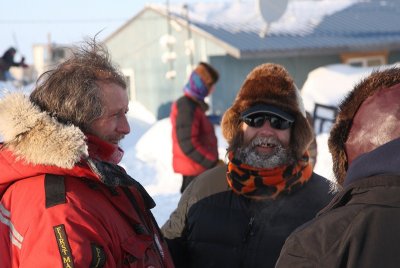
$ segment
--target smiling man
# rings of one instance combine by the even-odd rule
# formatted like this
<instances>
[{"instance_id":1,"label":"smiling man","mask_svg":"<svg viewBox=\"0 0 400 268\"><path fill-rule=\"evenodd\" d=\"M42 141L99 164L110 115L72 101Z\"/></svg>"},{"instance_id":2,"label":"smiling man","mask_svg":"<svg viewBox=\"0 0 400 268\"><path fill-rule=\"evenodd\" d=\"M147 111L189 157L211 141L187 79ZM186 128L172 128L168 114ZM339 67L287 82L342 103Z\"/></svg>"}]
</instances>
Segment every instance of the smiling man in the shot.
<instances>
[{"instance_id":1,"label":"smiling man","mask_svg":"<svg viewBox=\"0 0 400 268\"><path fill-rule=\"evenodd\" d=\"M10 93L0 100L0 133L4 138L4 143L0 143L0 258L2 267L173 267L171 258L150 209L156 205L141 185L126 173L118 164L124 154L118 143L131 131L126 116L129 101L124 76L112 64L106 49L90 40L83 46L74 50L71 58L40 77L34 90L29 97L19 93Z\"/></svg>"},{"instance_id":2,"label":"smiling man","mask_svg":"<svg viewBox=\"0 0 400 268\"><path fill-rule=\"evenodd\" d=\"M162 228L177 267L274 267L285 240L295 228L312 219L332 198L330 182L313 172L307 150L313 138L312 130L306 118L306 114L298 90L287 72L282 66L274 64L264 64L255 68L246 78L233 104L223 116L221 127L229 146L227 150L228 162L227 166L218 166L202 174L191 183L183 194L177 208Z\"/></svg>"}]
</instances>

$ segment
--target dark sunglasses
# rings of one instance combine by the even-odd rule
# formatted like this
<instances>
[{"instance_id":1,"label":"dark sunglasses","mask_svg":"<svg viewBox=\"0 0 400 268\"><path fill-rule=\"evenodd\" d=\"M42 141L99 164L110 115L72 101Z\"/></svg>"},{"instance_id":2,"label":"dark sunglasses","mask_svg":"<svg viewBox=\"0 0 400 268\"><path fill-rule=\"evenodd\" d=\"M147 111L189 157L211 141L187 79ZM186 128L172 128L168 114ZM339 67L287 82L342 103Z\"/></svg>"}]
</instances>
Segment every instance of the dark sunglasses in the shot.
<instances>
[{"instance_id":1,"label":"dark sunglasses","mask_svg":"<svg viewBox=\"0 0 400 268\"><path fill-rule=\"evenodd\" d=\"M282 130L288 129L292 126L293 122L289 121L278 116L264 113L257 113L242 117L241 116L241 120L249 126L255 128L259 128L263 126L266 121L269 121L271 127L275 129Z\"/></svg>"}]
</instances>

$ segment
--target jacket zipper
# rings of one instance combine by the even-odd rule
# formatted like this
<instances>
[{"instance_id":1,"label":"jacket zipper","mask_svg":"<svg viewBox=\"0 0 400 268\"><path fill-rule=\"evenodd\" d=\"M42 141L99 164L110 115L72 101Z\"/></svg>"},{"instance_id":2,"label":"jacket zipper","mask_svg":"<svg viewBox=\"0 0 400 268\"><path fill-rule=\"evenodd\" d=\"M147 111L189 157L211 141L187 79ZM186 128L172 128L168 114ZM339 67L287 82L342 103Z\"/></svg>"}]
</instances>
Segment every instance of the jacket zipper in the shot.
<instances>
[{"instance_id":1,"label":"jacket zipper","mask_svg":"<svg viewBox=\"0 0 400 268\"><path fill-rule=\"evenodd\" d=\"M240 267L246 267L246 265L244 262L246 256L245 256L247 251L246 248L248 247L248 243L249 237L253 235L253 228L255 217L253 216L251 216L249 220L245 234L242 240L243 246L241 262Z\"/></svg>"},{"instance_id":2,"label":"jacket zipper","mask_svg":"<svg viewBox=\"0 0 400 268\"><path fill-rule=\"evenodd\" d=\"M244 237L242 241L243 241L243 243L247 242L249 236L253 235L252 234L253 225L255 217L253 215L249 220L248 226Z\"/></svg>"}]
</instances>

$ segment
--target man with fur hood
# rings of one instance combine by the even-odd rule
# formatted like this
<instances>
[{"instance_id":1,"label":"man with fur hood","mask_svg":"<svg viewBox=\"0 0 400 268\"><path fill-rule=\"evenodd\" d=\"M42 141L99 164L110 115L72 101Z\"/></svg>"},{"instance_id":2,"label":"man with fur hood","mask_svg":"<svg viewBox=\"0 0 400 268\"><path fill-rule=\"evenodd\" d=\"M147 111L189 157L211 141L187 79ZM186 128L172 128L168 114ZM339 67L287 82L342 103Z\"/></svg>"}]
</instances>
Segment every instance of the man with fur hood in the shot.
<instances>
[{"instance_id":1,"label":"man with fur hood","mask_svg":"<svg viewBox=\"0 0 400 268\"><path fill-rule=\"evenodd\" d=\"M5 140L0 144L0 261L3 268L20 267L174 267L167 246L150 211L156 204L140 184L128 175L118 164L124 153L117 144L131 131L126 116L129 102L124 77L112 64L106 50L94 41L89 42L76 50L71 58L40 77L35 89L28 97L21 93L7 93L0 101L0 134Z\"/></svg>"},{"instance_id":2,"label":"man with fur hood","mask_svg":"<svg viewBox=\"0 0 400 268\"><path fill-rule=\"evenodd\" d=\"M344 187L327 207L312 221L300 228L288 238L282 251L278 262L277 267L383 267L399 267L400 261L399 249L400 245L400 126L400 68L396 67L380 71L376 71L357 85L353 89L339 106L339 113L330 134L328 142L333 161L333 169L337 182Z\"/></svg>"},{"instance_id":3,"label":"man with fur hood","mask_svg":"<svg viewBox=\"0 0 400 268\"><path fill-rule=\"evenodd\" d=\"M229 160L228 165L218 166L205 172L195 179L183 194L177 208L162 228L177 267L274 267L284 241L294 229L314 217L318 211L328 204L332 197L330 193L330 182L313 172L309 159L307 149L313 138L312 130L307 120L300 95L292 79L282 66L275 64L263 64L251 71L244 82L232 106L224 114L221 125L223 134L228 143L227 155Z\"/></svg>"}]
</instances>

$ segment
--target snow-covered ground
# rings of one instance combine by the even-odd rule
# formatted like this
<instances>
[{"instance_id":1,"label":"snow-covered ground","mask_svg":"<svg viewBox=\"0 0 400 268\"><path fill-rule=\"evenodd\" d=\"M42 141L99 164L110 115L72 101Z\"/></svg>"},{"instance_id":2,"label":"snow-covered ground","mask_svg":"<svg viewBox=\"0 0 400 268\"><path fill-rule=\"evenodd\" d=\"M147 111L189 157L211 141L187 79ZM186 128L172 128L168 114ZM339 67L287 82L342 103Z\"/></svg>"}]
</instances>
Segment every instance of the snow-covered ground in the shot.
<instances>
[{"instance_id":1,"label":"snow-covered ground","mask_svg":"<svg viewBox=\"0 0 400 268\"><path fill-rule=\"evenodd\" d=\"M121 164L131 176L141 183L155 200L158 205L152 210L158 222L161 226L168 218L171 212L175 209L180 197L181 176L173 172L172 165L171 125L168 119L156 121L155 117L144 107L139 103L131 101L128 119L131 126L131 133L122 141L121 146L125 152ZM342 65L334 65L319 68L310 74L302 90L305 106L308 111L312 112L315 102L326 105L336 106L347 92L363 77L369 74L374 68L359 68ZM315 171L329 179L333 178L331 157L328 150L327 141L329 136L328 129L317 135L318 155ZM220 127L216 126L220 158L225 159L226 142L222 136ZM5 84L0 82L0 88L7 88L11 90L16 90L12 84ZM21 90L29 92L32 86L28 86ZM0 99L4 93L4 90L0 90Z\"/></svg>"}]
</instances>

